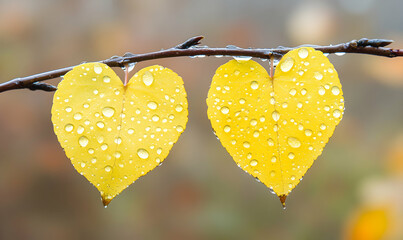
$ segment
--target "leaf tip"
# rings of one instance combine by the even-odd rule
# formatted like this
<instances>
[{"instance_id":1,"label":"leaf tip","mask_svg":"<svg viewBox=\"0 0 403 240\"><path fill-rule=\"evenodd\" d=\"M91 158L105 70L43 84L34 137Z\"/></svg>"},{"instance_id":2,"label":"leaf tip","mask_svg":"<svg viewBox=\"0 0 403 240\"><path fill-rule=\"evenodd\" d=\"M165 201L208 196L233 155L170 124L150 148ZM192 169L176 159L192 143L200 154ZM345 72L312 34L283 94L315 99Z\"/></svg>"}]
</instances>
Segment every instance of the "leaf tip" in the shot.
<instances>
[{"instance_id":1,"label":"leaf tip","mask_svg":"<svg viewBox=\"0 0 403 240\"><path fill-rule=\"evenodd\" d=\"M107 208L109 204L112 200L111 198L105 198L103 195L102 198L102 202L105 208Z\"/></svg>"},{"instance_id":2,"label":"leaf tip","mask_svg":"<svg viewBox=\"0 0 403 240\"><path fill-rule=\"evenodd\" d=\"M286 209L285 201L286 201L287 196L283 194L284 195L280 195L279 197L281 204L282 202L283 209Z\"/></svg>"}]
</instances>

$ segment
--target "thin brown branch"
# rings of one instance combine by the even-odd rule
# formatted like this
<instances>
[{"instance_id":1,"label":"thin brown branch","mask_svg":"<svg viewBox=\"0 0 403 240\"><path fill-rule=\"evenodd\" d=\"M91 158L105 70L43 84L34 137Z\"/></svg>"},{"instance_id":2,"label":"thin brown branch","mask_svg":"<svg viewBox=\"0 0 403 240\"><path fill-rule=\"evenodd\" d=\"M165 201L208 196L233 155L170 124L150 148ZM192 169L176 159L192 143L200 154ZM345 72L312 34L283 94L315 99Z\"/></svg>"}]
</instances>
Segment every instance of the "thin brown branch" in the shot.
<instances>
[{"instance_id":1,"label":"thin brown branch","mask_svg":"<svg viewBox=\"0 0 403 240\"><path fill-rule=\"evenodd\" d=\"M225 56L229 57L240 56L246 56L264 59L269 59L272 57L278 59L294 48L285 47L281 47L269 49L256 48L252 49L232 48L217 48L201 47L197 46L204 37L198 36L189 39L173 48L142 54L137 54L127 53L123 56L116 56L99 62L106 64L111 67L123 67L128 64L138 62L157 59L166 58L188 56ZM327 46L305 45L303 46L310 46L325 53L355 53L379 56L390 57L390 58L403 56L403 49L394 49L385 47L393 42L392 40L378 39L370 39L362 38L364 39L350 41L350 42ZM20 78L16 78L10 81L0 84L0 92L16 89L20 89L27 88L33 90L41 90L52 91L57 88L39 87L32 86L34 83L55 78L60 77L72 70L74 66L46 72Z\"/></svg>"}]
</instances>

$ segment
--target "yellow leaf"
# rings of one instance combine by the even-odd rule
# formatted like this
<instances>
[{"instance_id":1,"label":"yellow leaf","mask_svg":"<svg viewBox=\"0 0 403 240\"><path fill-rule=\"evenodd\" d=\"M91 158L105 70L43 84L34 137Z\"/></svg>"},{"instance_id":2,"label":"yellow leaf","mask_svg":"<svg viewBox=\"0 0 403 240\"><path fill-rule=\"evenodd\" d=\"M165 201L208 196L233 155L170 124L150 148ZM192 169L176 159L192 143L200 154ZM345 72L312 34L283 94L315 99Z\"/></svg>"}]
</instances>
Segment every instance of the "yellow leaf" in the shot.
<instances>
[{"instance_id":1,"label":"yellow leaf","mask_svg":"<svg viewBox=\"0 0 403 240\"><path fill-rule=\"evenodd\" d=\"M342 96L341 85L334 67L322 53L311 48L299 48L289 52L282 58L277 67L272 80L266 70L260 65L252 60L246 61L240 61L232 60L218 68L214 76L207 98L208 110L208 116L217 135L223 145L231 155L239 167L258 179L277 194L284 206L286 197L297 184L319 155L342 117L344 108L344 101Z\"/></svg>"},{"instance_id":2,"label":"yellow leaf","mask_svg":"<svg viewBox=\"0 0 403 240\"><path fill-rule=\"evenodd\" d=\"M187 122L188 106L182 79L170 69L159 66L152 66L142 69L132 77L127 86L123 86L122 82L112 69L105 64L95 63L87 63L76 67L65 75L54 96L52 111L52 120L55 132L61 145L77 171L88 179L100 191L105 207L118 194L137 179L156 167L166 158L170 150L185 128Z\"/></svg>"}]
</instances>

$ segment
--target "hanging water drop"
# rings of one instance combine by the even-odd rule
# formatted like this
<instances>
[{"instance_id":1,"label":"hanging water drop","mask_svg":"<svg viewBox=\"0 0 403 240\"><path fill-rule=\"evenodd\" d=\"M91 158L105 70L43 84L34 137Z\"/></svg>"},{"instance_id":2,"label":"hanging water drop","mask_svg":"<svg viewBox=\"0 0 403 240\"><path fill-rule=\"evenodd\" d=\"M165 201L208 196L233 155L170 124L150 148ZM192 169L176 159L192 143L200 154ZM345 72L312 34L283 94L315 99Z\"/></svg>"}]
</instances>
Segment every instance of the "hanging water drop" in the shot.
<instances>
[{"instance_id":1,"label":"hanging water drop","mask_svg":"<svg viewBox=\"0 0 403 240\"><path fill-rule=\"evenodd\" d=\"M131 72L134 68L136 64L136 62L132 62L134 63L129 63L124 65L122 68L123 71L126 71L126 65L127 67L128 72Z\"/></svg>"}]
</instances>

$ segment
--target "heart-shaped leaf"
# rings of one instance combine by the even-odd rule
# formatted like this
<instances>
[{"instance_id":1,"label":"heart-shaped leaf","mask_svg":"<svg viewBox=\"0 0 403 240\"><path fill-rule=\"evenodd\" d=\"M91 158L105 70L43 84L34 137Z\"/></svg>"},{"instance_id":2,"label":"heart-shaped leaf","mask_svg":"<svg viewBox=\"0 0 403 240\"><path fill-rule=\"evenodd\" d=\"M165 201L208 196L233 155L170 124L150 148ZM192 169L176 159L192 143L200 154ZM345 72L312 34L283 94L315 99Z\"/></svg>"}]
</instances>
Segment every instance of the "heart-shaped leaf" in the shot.
<instances>
[{"instance_id":1,"label":"heart-shaped leaf","mask_svg":"<svg viewBox=\"0 0 403 240\"><path fill-rule=\"evenodd\" d=\"M100 191L105 207L118 194L133 182L160 164L167 156L170 150L185 128L187 121L187 99L182 79L170 69L159 66L152 66L142 69L132 77L126 87L112 69L105 64L97 63L87 63L76 67L65 75L54 96L52 111L52 120L55 132L61 145L77 171L88 179Z\"/></svg>"},{"instance_id":2,"label":"heart-shaped leaf","mask_svg":"<svg viewBox=\"0 0 403 240\"><path fill-rule=\"evenodd\" d=\"M284 205L287 196L299 182L321 152L343 115L344 105L340 83L337 73L332 65L322 52L307 47L293 50L289 52L282 58L272 79L263 67L254 61L240 61L232 60L218 68L212 82L207 101L208 107L208 116L211 121L213 128L223 145L231 155L239 167L258 179L277 194Z\"/></svg>"}]
</instances>

